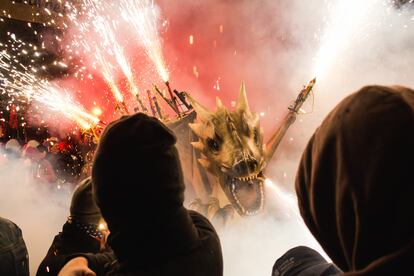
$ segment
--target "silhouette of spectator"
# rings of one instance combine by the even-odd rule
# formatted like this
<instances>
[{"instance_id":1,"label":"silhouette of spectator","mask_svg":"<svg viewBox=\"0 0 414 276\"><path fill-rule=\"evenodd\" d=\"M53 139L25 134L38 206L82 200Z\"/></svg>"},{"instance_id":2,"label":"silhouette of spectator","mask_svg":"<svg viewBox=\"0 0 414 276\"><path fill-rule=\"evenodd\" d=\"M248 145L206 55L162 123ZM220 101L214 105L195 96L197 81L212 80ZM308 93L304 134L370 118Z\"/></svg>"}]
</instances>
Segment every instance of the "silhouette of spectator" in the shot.
<instances>
[{"instance_id":1,"label":"silhouette of spectator","mask_svg":"<svg viewBox=\"0 0 414 276\"><path fill-rule=\"evenodd\" d=\"M104 233L99 229L99 225L102 221L101 213L94 200L92 194L92 186L91 179L87 178L76 187L71 202L70 211L70 215L59 234L55 236L51 246L39 267L36 276L57 275L66 257L78 253L97 253L101 251L105 237Z\"/></svg>"},{"instance_id":2,"label":"silhouette of spectator","mask_svg":"<svg viewBox=\"0 0 414 276\"><path fill-rule=\"evenodd\" d=\"M412 168L414 161L414 91L408 88L400 87L368 86L343 100L326 118L310 140L303 154L296 180L296 188L301 215L310 230L336 265L344 271L344 275L411 275L414 253L414 190ZM321 273L307 274L290 274L289 269L284 270L279 266L274 266L274 275L326 275Z\"/></svg>"},{"instance_id":3,"label":"silhouette of spectator","mask_svg":"<svg viewBox=\"0 0 414 276\"><path fill-rule=\"evenodd\" d=\"M108 242L114 253L114 257L88 254L70 260L58 275L70 275L81 267L87 272L86 264L99 275L154 275L209 276L222 275L223 271L221 248L219 239L212 225L205 217L194 211L189 211L183 207L184 195L184 187L183 176L177 150L175 146L176 138L172 132L157 119L141 113L130 116L126 116L110 124L103 133L95 155L92 172L94 195L110 231Z\"/></svg>"}]
</instances>

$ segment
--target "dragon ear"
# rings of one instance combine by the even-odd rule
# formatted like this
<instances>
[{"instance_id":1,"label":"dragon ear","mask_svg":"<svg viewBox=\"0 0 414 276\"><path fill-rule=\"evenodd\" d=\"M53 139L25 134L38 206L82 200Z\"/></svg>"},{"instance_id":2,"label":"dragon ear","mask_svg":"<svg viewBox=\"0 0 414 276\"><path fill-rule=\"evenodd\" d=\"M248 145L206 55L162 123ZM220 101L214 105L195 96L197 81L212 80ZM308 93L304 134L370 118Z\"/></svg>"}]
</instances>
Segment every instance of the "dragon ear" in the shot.
<instances>
[{"instance_id":1,"label":"dragon ear","mask_svg":"<svg viewBox=\"0 0 414 276\"><path fill-rule=\"evenodd\" d=\"M244 82L242 80L241 84L239 97L236 105L236 109L239 111L245 111L249 113L250 111L250 110L247 98L245 86Z\"/></svg>"},{"instance_id":2,"label":"dragon ear","mask_svg":"<svg viewBox=\"0 0 414 276\"><path fill-rule=\"evenodd\" d=\"M211 114L211 113L207 108L202 105L189 95L187 94L186 96L189 100L191 104L196 112L198 116L202 121L206 121L210 118Z\"/></svg>"}]
</instances>

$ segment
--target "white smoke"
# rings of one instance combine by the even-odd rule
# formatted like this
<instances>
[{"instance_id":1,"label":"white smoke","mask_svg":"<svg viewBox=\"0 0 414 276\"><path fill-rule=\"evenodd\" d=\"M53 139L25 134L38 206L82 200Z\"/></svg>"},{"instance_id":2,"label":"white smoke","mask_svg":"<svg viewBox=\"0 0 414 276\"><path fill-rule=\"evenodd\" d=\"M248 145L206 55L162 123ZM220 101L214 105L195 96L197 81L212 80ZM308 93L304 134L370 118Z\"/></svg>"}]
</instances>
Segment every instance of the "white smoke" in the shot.
<instances>
[{"instance_id":1,"label":"white smoke","mask_svg":"<svg viewBox=\"0 0 414 276\"><path fill-rule=\"evenodd\" d=\"M182 0L178 5L176 1L159 0L159 4L172 28L178 20L185 21L182 32L186 35L199 29L207 37L209 22L219 23L222 19L225 31L230 26L236 26L231 34L223 33L233 38L226 41L228 50L217 53L222 59L218 67L233 73L235 80L233 86L237 87L241 78L246 81L248 94L254 111L267 111L263 118L266 134L271 132L270 126L275 127L285 111L290 99L296 96L300 86L314 77L313 72L323 38L337 23L338 18L331 18L338 3L344 3L351 17L361 1L325 0L302 1L298 0L227 1L217 0L206 1ZM363 0L372 2L373 6L360 22L352 36L341 40L341 47L330 62L326 71L317 81L315 89L315 105L311 114L300 116L283 141L267 171L267 176L285 190L284 194L293 195L294 178L301 154L308 139L329 111L345 96L367 84L402 85L414 87L412 71L414 67L414 12L411 8L396 9L386 1ZM269 208L264 216L240 221L220 232L223 249L226 276L261 275L270 275L273 264L286 250L294 246L303 244L318 248L301 221L288 199L268 192L268 205L278 204L279 208ZM31 180L21 161L16 161L9 165L0 167L0 215L15 221L22 229L29 250L32 274L46 253L47 249L68 215L69 192L53 192ZM208 65L197 64L201 75L216 69ZM237 56L244 66L235 68L233 60L234 52L238 46ZM169 56L174 54L182 58L187 52L169 49ZM213 103L210 91L206 91L205 100ZM250 95L251 86L263 89ZM181 79L189 82L189 75L184 75ZM202 12L205 4L209 14ZM172 74L185 73L175 69ZM201 56L197 62L205 61ZM192 87L203 87L193 83ZM310 110L311 105L307 104L306 109ZM288 212L286 217L279 214Z\"/></svg>"},{"instance_id":2,"label":"white smoke","mask_svg":"<svg viewBox=\"0 0 414 276\"><path fill-rule=\"evenodd\" d=\"M254 8L250 5L248 10L243 10L243 14L250 14L251 23L258 32L265 32L270 29L278 29L279 33L288 36L293 43L284 53L274 51L266 45L271 45L271 36L261 42L257 49L251 49L251 54L260 59L260 65L251 61L247 66L262 73L265 81L275 77L272 68L283 68L289 77L285 79L287 90L272 94L265 92L259 98L260 108L270 110L273 104L286 98L285 92L289 91L291 99L295 97L300 84L304 84L312 78L319 51L324 42L323 37L328 35L332 31L339 30L334 39L340 40L342 46L332 49L331 57L335 60L328 60L325 72L317 77L313 112L299 117L288 133L267 170L267 175L289 194L293 196L294 179L301 155L309 138L330 110L343 98L363 86L372 84L389 85L397 84L413 87L414 81L411 72L414 67L414 9L397 9L390 5L389 1L334 1L316 0L314 1L258 1ZM267 213L266 218L244 221L242 226L229 227L222 235L222 241L224 253L225 275L231 276L242 275L270 275L273 264L287 249L301 244L313 247L324 255L317 244L310 236L300 219L293 214L290 219L273 219L280 212L272 208ZM366 5L371 6L347 38L339 37L347 33L336 26L345 24L336 20L354 20L358 8ZM274 10L278 18L267 17L264 23L258 26L258 18L270 10ZM346 11L344 18L330 18L330 13L338 13L337 6L345 7ZM279 194L273 197L273 202L282 202L282 210L290 206ZM311 110L310 98L305 108ZM280 111L278 116L282 116L284 111ZM244 24L249 24L244 17ZM270 84L268 91L272 91Z\"/></svg>"},{"instance_id":3,"label":"white smoke","mask_svg":"<svg viewBox=\"0 0 414 276\"><path fill-rule=\"evenodd\" d=\"M23 235L29 254L30 273L34 276L41 261L46 255L55 235L60 231L69 213L70 195L71 193L68 188L62 185L59 190L57 185L49 183L45 183L35 180L33 173L25 160L8 156L6 161L0 163L0 216L9 219L18 225L22 230ZM0 155L5 156L5 153L0 151Z\"/></svg>"}]
</instances>

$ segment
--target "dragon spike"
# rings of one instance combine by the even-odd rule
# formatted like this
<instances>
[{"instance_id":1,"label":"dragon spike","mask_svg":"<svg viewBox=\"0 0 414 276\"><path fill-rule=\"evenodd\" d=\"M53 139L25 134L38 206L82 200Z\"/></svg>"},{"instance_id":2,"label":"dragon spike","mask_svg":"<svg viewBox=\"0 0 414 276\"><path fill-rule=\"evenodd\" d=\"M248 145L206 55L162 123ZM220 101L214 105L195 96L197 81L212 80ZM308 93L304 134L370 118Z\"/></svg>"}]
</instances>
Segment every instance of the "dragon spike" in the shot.
<instances>
[{"instance_id":1,"label":"dragon spike","mask_svg":"<svg viewBox=\"0 0 414 276\"><path fill-rule=\"evenodd\" d=\"M204 139L208 138L209 136L210 138L214 137L215 131L214 133L214 128L211 124L197 123L190 123L188 124L190 128L199 138Z\"/></svg>"},{"instance_id":2,"label":"dragon spike","mask_svg":"<svg viewBox=\"0 0 414 276\"><path fill-rule=\"evenodd\" d=\"M191 145L196 149L202 151L204 150L204 144L202 142L198 141L199 142L191 142Z\"/></svg>"},{"instance_id":3,"label":"dragon spike","mask_svg":"<svg viewBox=\"0 0 414 276\"><path fill-rule=\"evenodd\" d=\"M253 125L258 125L260 121L260 117L258 113L253 113L252 118Z\"/></svg>"},{"instance_id":4,"label":"dragon spike","mask_svg":"<svg viewBox=\"0 0 414 276\"><path fill-rule=\"evenodd\" d=\"M204 125L200 123L189 123L188 125L193 132L199 137L203 137L204 127Z\"/></svg>"},{"instance_id":5,"label":"dragon spike","mask_svg":"<svg viewBox=\"0 0 414 276\"><path fill-rule=\"evenodd\" d=\"M207 159L201 158L197 160L199 161L198 162L207 170L208 170L210 166L210 163Z\"/></svg>"},{"instance_id":6,"label":"dragon spike","mask_svg":"<svg viewBox=\"0 0 414 276\"><path fill-rule=\"evenodd\" d=\"M245 85L243 81L242 80L240 88L240 92L236 107L237 110L243 111L250 112L249 106L246 93Z\"/></svg>"},{"instance_id":7,"label":"dragon spike","mask_svg":"<svg viewBox=\"0 0 414 276\"><path fill-rule=\"evenodd\" d=\"M222 109L223 108L223 104L221 100L217 95L216 97L216 103L217 109Z\"/></svg>"},{"instance_id":8,"label":"dragon spike","mask_svg":"<svg viewBox=\"0 0 414 276\"><path fill-rule=\"evenodd\" d=\"M205 107L198 102L188 94L186 94L186 96L189 100L191 104L196 112L199 118L203 121L207 121L209 118L211 114L211 112Z\"/></svg>"}]
</instances>

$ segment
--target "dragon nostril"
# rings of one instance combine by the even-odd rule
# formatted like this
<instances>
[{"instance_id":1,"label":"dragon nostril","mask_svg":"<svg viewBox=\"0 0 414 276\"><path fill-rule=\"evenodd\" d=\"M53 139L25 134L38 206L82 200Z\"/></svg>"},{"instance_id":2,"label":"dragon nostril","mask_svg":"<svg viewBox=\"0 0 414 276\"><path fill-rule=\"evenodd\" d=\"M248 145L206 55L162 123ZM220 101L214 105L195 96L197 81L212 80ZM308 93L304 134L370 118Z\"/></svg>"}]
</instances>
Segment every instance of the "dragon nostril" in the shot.
<instances>
[{"instance_id":1,"label":"dragon nostril","mask_svg":"<svg viewBox=\"0 0 414 276\"><path fill-rule=\"evenodd\" d=\"M253 159L249 159L248 161L248 165L251 172L253 172L257 170L258 164L257 160Z\"/></svg>"},{"instance_id":2,"label":"dragon nostril","mask_svg":"<svg viewBox=\"0 0 414 276\"><path fill-rule=\"evenodd\" d=\"M237 175L246 175L248 172L248 167L246 163L247 162L241 161L237 162L234 166L233 168Z\"/></svg>"},{"instance_id":3,"label":"dragon nostril","mask_svg":"<svg viewBox=\"0 0 414 276\"><path fill-rule=\"evenodd\" d=\"M254 159L244 159L237 161L233 168L237 175L247 175L251 173L252 172L256 171L258 166L258 162Z\"/></svg>"}]
</instances>

